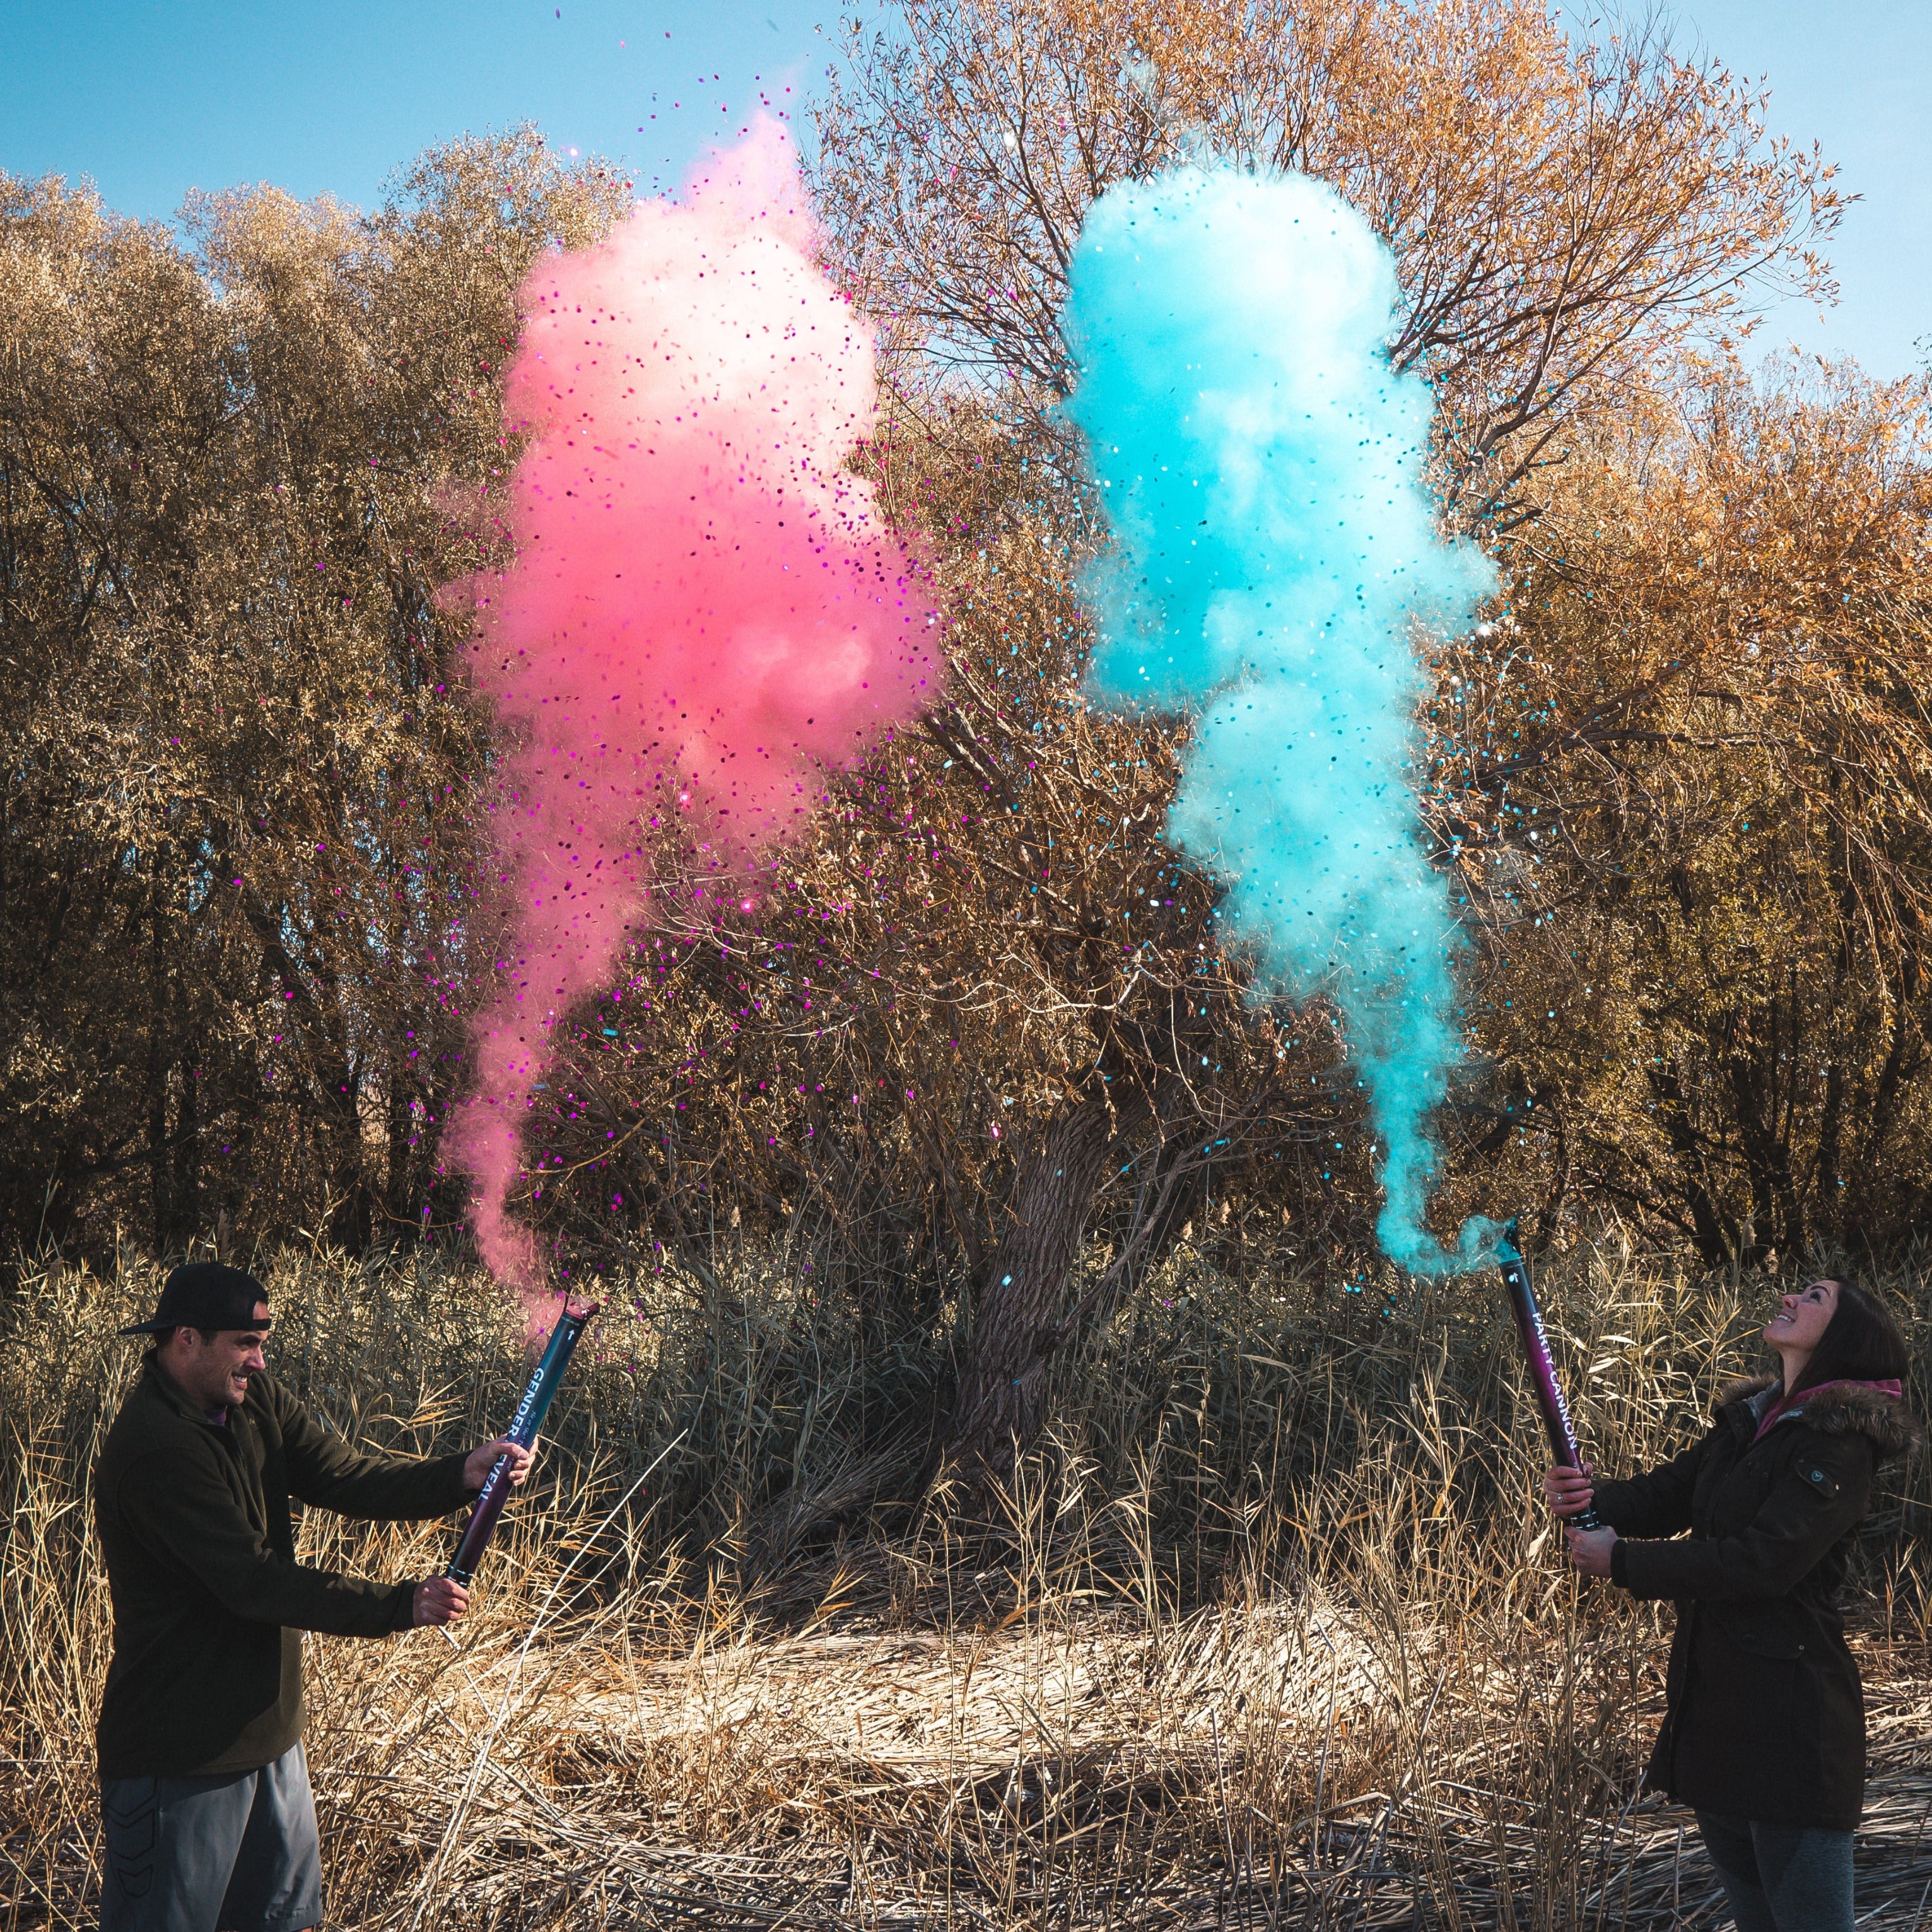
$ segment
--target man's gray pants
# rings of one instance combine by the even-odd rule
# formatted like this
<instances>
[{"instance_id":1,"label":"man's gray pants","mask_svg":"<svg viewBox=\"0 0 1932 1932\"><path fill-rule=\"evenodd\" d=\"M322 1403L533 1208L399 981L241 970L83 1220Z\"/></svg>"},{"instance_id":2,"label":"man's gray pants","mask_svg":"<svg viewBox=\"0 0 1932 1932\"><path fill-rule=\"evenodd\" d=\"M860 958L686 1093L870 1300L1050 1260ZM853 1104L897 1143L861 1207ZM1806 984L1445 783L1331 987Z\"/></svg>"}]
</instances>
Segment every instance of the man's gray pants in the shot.
<instances>
[{"instance_id":1,"label":"man's gray pants","mask_svg":"<svg viewBox=\"0 0 1932 1932\"><path fill-rule=\"evenodd\" d=\"M101 1789L105 1852L101 1909L101 1932L301 1932L321 1918L320 1856L313 1799L302 1745L298 1742L278 1760L258 1770L215 1776L104 1780Z\"/></svg>"}]
</instances>

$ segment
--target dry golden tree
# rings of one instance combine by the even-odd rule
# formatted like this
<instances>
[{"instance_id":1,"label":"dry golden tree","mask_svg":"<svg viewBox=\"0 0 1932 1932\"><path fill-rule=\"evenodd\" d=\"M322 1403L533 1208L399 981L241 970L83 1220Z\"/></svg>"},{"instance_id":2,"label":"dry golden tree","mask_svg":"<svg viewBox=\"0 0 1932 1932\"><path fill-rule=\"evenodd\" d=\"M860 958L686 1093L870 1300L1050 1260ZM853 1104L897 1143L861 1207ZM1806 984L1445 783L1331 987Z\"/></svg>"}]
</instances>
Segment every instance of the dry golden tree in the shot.
<instances>
[{"instance_id":1,"label":"dry golden tree","mask_svg":"<svg viewBox=\"0 0 1932 1932\"><path fill-rule=\"evenodd\" d=\"M434 1178L426 1140L458 1074L484 736L461 690L462 629L437 606L438 586L488 551L488 494L509 466L494 371L518 332L512 293L536 249L594 236L626 196L612 177L560 170L527 134L427 155L376 218L261 189L190 200L178 232L124 221L60 182L0 179L0 715L8 772L0 841L0 1000L6 1042L0 1156L10 1242L125 1224L166 1250L233 1215L236 1232L320 1225L358 1244L390 1220L416 1222Z\"/></svg>"},{"instance_id":2,"label":"dry golden tree","mask_svg":"<svg viewBox=\"0 0 1932 1932\"><path fill-rule=\"evenodd\" d=\"M1390 361L1435 385L1445 506L1462 520L1505 526L1535 501L1532 479L1564 451L1568 422L1624 404L1687 340L1748 328L1767 299L1792 290L1825 299L1834 292L1820 248L1843 206L1828 166L1765 135L1762 100L1714 61L1679 56L1659 28L1589 34L1538 0L1202 0L1159 7L1133 0L902 0L903 26L854 38L819 113L817 188L838 255L860 296L892 322L892 380L909 400L963 381L994 394L1018 425L1057 443L1052 404L1069 389L1073 361L1059 326L1072 252L1088 206L1111 184L1199 154L1309 173L1333 184L1366 216L1394 252L1402 294Z\"/></svg>"},{"instance_id":3,"label":"dry golden tree","mask_svg":"<svg viewBox=\"0 0 1932 1932\"><path fill-rule=\"evenodd\" d=\"M1466 1122L1470 1151L1510 1166L1554 1234L1569 1207L1607 1202L1635 1222L1689 1237L1708 1260L1796 1253L1816 1239L1883 1246L1911 1236L1932 1202L1932 1120L1924 932L1932 884L1932 580L1928 580L1928 386L1790 362L1753 380L1726 362L1688 372L1673 408L1594 428L1564 473L1494 629L1441 652L1431 730L1432 818L1472 910L1490 934L1472 1018L1496 1070L1497 1090Z\"/></svg>"}]
</instances>

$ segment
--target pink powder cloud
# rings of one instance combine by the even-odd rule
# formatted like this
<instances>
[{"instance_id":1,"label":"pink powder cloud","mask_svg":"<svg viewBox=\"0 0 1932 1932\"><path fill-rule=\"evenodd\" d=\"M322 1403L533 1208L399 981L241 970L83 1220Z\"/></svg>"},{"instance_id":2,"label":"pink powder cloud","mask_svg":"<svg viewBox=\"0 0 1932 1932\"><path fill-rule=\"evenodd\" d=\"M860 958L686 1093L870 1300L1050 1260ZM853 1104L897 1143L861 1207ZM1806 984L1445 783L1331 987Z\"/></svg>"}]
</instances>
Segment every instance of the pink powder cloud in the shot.
<instances>
[{"instance_id":1,"label":"pink powder cloud","mask_svg":"<svg viewBox=\"0 0 1932 1932\"><path fill-rule=\"evenodd\" d=\"M647 911L644 827L665 809L700 808L729 847L746 854L803 824L820 767L849 762L879 730L932 699L939 662L928 579L912 549L886 526L869 484L841 467L874 418L874 382L870 328L816 266L816 234L785 131L762 119L744 142L694 175L681 203L641 202L603 246L540 262L521 292L528 323L506 386L506 420L530 436L512 482L515 568L470 586L480 615L477 683L492 697L508 746L496 827L517 919L502 992L476 1022L474 1097L452 1120L452 1157L478 1184L472 1219L482 1254L497 1276L532 1291L542 1276L530 1231L505 1212L522 1160L520 1132L550 1060L551 1030L608 977Z\"/></svg>"}]
</instances>

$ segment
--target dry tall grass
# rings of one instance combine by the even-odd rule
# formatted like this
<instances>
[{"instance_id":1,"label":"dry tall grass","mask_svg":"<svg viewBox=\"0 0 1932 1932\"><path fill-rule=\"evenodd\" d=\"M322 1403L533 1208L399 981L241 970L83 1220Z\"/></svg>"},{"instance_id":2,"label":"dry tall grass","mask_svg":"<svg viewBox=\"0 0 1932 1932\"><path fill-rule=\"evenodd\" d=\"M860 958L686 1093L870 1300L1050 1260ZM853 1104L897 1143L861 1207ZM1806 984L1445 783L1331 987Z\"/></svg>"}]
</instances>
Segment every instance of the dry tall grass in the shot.
<instances>
[{"instance_id":1,"label":"dry tall grass","mask_svg":"<svg viewBox=\"0 0 1932 1932\"><path fill-rule=\"evenodd\" d=\"M620 1282L453 1647L428 1631L383 1644L314 1641L310 1750L323 1825L331 1922L367 1928L894 1924L1567 1928L1718 1924L1712 1881L1678 1813L1631 1799L1657 1706L1668 1616L1569 1579L1534 1495L1540 1458L1500 1300L1486 1281L1323 1293L1279 1258L1228 1278L1188 1251L1064 1370L1054 1438L1024 1466L1000 1530L962 1526L940 1494L909 1507L946 1363L776 1256L730 1256L702 1285L650 1270ZM131 1257L108 1280L51 1262L30 1276L0 1338L0 1472L9 1516L0 1556L0 1924L87 1923L97 1882L90 1730L110 1639L86 1473L138 1354L112 1330L153 1295L157 1270ZM423 1449L482 1435L502 1419L521 1361L494 1292L428 1252L385 1266L292 1250L274 1260L275 1366L347 1433ZM1694 1429L1713 1384L1748 1365L1769 1283L1701 1278L1612 1250L1570 1256L1545 1282L1586 1439L1606 1468L1658 1457ZM1917 1472L1892 1478L1868 1530L1862 1652L1872 1689L1878 1774L1862 1856L1864 1923L1915 1926L1932 1889L1924 1756L1927 1490ZM394 1576L440 1567L449 1527L374 1528L310 1514L302 1532L310 1559ZM1891 1284L1917 1310L1932 1287L1915 1269Z\"/></svg>"}]
</instances>

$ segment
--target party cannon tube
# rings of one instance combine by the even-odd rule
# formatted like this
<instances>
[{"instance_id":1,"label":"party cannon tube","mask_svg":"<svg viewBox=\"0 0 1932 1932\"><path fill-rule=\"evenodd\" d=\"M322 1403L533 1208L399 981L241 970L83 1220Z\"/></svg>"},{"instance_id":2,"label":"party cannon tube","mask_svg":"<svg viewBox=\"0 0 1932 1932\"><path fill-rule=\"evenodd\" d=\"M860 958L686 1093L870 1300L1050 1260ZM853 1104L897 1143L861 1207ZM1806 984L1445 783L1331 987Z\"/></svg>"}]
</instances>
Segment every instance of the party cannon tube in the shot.
<instances>
[{"instance_id":1,"label":"party cannon tube","mask_svg":"<svg viewBox=\"0 0 1932 1932\"><path fill-rule=\"evenodd\" d=\"M598 1311L596 1305L580 1313L572 1313L566 1306L524 1390L506 1437L526 1448L532 1447L584 1328ZM470 1583L509 1496L508 1457L500 1456L490 1471L445 1574L466 1587Z\"/></svg>"},{"instance_id":2,"label":"party cannon tube","mask_svg":"<svg viewBox=\"0 0 1932 1932\"><path fill-rule=\"evenodd\" d=\"M1502 1273L1530 1372L1532 1386L1556 1466L1580 1469L1581 1457L1564 1394L1558 1381L1544 1324L1532 1288L1528 1264L1516 1246L1516 1222L1512 1220L1503 1231ZM1604 1527L1593 1508L1565 1520L1573 1526L1587 1530Z\"/></svg>"}]
</instances>

